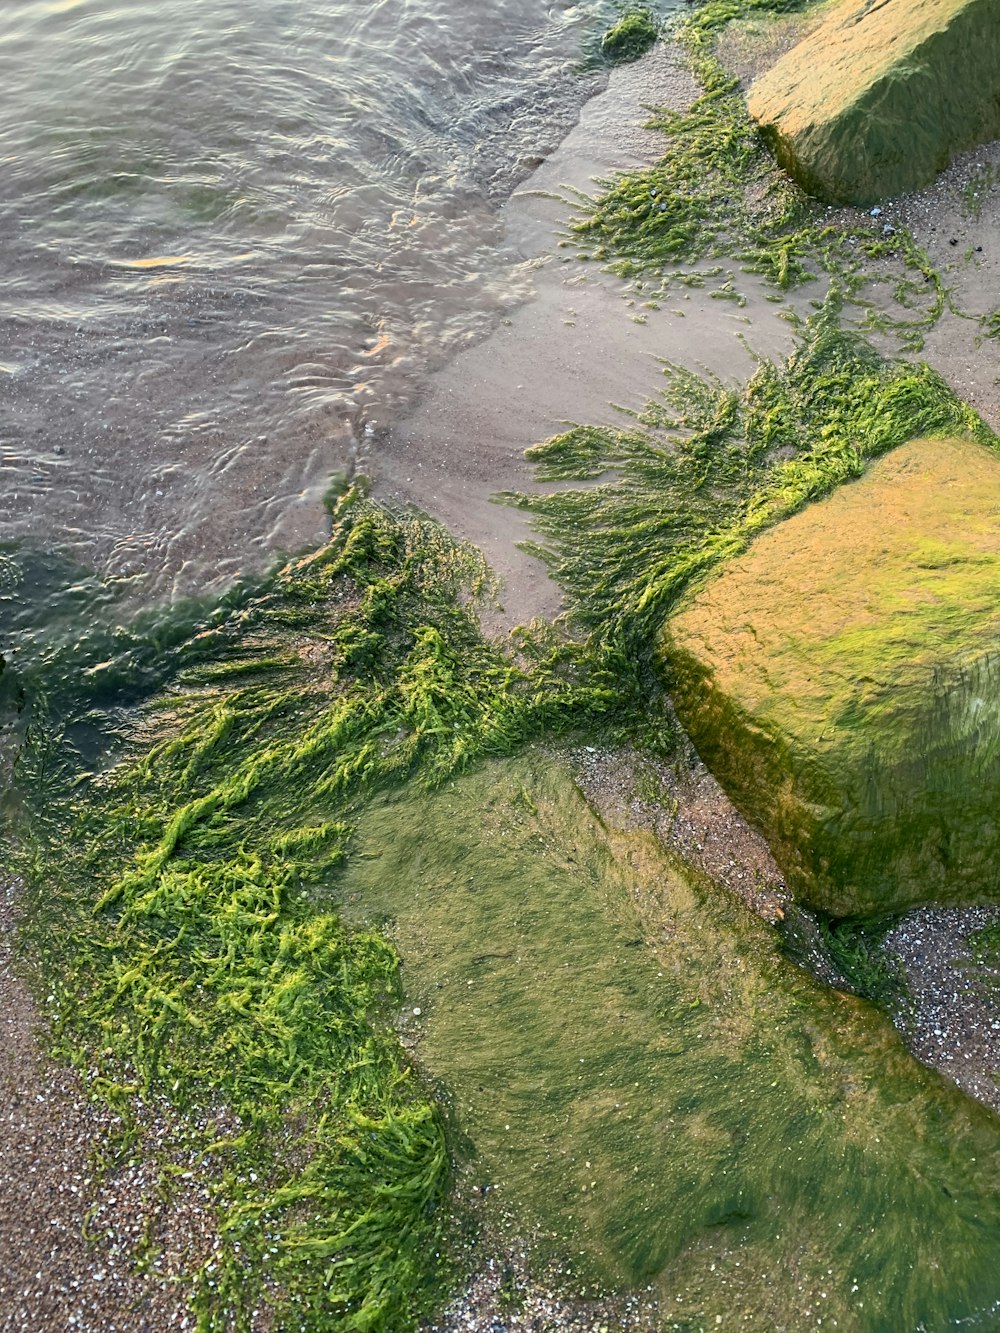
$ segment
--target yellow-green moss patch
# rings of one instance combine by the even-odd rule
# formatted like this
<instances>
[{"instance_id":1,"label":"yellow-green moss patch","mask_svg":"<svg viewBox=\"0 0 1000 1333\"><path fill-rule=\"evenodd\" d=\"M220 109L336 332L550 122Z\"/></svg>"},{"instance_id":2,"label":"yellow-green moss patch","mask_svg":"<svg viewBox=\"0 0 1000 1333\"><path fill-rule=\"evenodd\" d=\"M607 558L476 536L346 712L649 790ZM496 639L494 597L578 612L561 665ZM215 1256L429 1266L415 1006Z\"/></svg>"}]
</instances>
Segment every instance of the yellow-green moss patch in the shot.
<instances>
[{"instance_id":1,"label":"yellow-green moss patch","mask_svg":"<svg viewBox=\"0 0 1000 1333\"><path fill-rule=\"evenodd\" d=\"M924 439L901 447L874 464L865 476L764 534L708 584L668 625L667 644L679 711L704 757L747 815L764 831L797 896L837 915L892 910L916 903L997 897L1000 826L994 807L1000 770L1000 462L991 450L961 439Z\"/></svg>"},{"instance_id":2,"label":"yellow-green moss patch","mask_svg":"<svg viewBox=\"0 0 1000 1333\"><path fill-rule=\"evenodd\" d=\"M761 125L782 163L808 192L835 202L868 203L926 185L959 152L1000 135L1000 25L993 0L842 0L810 35L785 55L753 85L747 100L752 117Z\"/></svg>"}]
</instances>

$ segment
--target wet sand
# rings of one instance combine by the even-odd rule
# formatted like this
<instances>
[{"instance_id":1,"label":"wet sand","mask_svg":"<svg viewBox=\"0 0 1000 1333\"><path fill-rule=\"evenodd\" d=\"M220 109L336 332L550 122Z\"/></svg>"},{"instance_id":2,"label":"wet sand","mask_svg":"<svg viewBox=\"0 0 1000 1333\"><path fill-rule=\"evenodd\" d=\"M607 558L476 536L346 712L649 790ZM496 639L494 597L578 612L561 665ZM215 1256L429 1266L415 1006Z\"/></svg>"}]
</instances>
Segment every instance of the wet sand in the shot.
<instances>
[{"instance_id":1,"label":"wet sand","mask_svg":"<svg viewBox=\"0 0 1000 1333\"><path fill-rule=\"evenodd\" d=\"M523 450L562 431L569 423L624 424L615 404L638 409L661 388L659 361L671 361L735 384L753 372L752 350L767 357L784 357L793 345L793 329L779 314L790 307L805 311L815 289L792 296L784 307L765 300L768 290L760 280L740 273L738 287L748 300L743 308L711 298L708 289L678 289L650 310L634 285L577 258L573 243L560 247L573 217L573 191L594 192L594 181L658 160L664 153L663 135L644 128L651 104L683 111L698 93L675 48L662 44L637 64L613 71L607 90L586 104L578 124L558 149L515 193L504 210L507 237L525 260L535 264L532 296L486 338L435 375L428 394L413 414L378 437L370 461L377 497L416 505L444 521L452 531L480 547L505 584L497 629L558 612L561 596L540 562L516 548L530 534L526 517L493 501L498 492L535 487Z\"/></svg>"}]
</instances>

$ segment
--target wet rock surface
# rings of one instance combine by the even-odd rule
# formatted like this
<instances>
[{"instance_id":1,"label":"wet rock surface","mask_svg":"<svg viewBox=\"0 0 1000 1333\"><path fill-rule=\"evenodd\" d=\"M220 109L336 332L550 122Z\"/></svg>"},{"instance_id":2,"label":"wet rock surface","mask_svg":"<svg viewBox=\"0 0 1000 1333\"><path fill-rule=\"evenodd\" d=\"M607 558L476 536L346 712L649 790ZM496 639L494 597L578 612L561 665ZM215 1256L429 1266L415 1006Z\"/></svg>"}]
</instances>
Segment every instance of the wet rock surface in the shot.
<instances>
[{"instance_id":1,"label":"wet rock surface","mask_svg":"<svg viewBox=\"0 0 1000 1333\"><path fill-rule=\"evenodd\" d=\"M796 900L838 916L888 913L935 901L946 904L981 900L997 892L996 857L1000 844L991 792L1000 768L1000 694L997 671L1000 625L995 596L1000 550L995 514L1000 495L1000 460L976 441L937 438L905 444L879 460L859 479L768 531L703 587L670 622L664 646L678 715L708 766L750 823L763 832Z\"/></svg>"},{"instance_id":2,"label":"wet rock surface","mask_svg":"<svg viewBox=\"0 0 1000 1333\"><path fill-rule=\"evenodd\" d=\"M773 145L779 161L807 190L831 202L867 204L924 186L959 153L1000 134L1000 114L998 110L1000 43L993 0L841 0L815 29L754 83L748 98L749 110Z\"/></svg>"}]
</instances>

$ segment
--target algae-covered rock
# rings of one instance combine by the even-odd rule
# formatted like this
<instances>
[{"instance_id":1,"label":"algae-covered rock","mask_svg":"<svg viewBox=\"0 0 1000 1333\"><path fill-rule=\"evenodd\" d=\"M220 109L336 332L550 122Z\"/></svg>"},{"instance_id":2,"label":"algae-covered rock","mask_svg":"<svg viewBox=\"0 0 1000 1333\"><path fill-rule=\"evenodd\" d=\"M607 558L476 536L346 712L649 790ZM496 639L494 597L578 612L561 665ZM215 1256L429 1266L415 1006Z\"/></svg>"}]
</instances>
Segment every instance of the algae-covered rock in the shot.
<instances>
[{"instance_id":1,"label":"algae-covered rock","mask_svg":"<svg viewBox=\"0 0 1000 1333\"><path fill-rule=\"evenodd\" d=\"M863 478L770 530L695 595L670 622L666 638L678 712L704 758L741 810L763 831L797 898L838 915L880 912L922 902L1000 898L1000 458L971 440L912 441L876 462Z\"/></svg>"},{"instance_id":2,"label":"algae-covered rock","mask_svg":"<svg viewBox=\"0 0 1000 1333\"><path fill-rule=\"evenodd\" d=\"M925 185L959 152L1000 135L1000 14L995 0L842 0L809 36L792 49L752 86L748 98L750 114L760 123L780 162L808 191L830 201L865 204Z\"/></svg>"},{"instance_id":3,"label":"algae-covered rock","mask_svg":"<svg viewBox=\"0 0 1000 1333\"><path fill-rule=\"evenodd\" d=\"M774 932L746 908L673 860L653 835L593 814L561 759L537 752L480 766L432 792L415 785L369 806L338 889L347 918L370 924L391 919L406 999L401 1025L413 1059L448 1099L462 1195L473 1181L490 1183L486 1204L532 1239L532 1262L550 1261L563 1289L635 1291L648 1328L773 1333L819 1327L865 1333L995 1327L1000 1290L1000 1120L909 1056L888 1020L871 1007L822 985L784 957Z\"/></svg>"}]
</instances>

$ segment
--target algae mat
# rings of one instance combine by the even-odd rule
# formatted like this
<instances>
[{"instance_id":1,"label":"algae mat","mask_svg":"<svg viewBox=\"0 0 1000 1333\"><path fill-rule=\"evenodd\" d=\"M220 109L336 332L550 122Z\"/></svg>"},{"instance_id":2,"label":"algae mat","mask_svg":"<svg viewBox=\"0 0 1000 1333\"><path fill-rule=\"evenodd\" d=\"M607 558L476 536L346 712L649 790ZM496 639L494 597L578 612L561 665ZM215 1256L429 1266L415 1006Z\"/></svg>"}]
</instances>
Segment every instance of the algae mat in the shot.
<instances>
[{"instance_id":1,"label":"algae mat","mask_svg":"<svg viewBox=\"0 0 1000 1333\"><path fill-rule=\"evenodd\" d=\"M655 1285L667 1327L738 1326L774 1330L820 1325L858 1329L941 1328L960 1317L987 1328L999 1295L1000 1195L996 1153L1000 1121L908 1057L887 1020L863 1002L826 990L781 955L773 932L747 911L683 869L650 836L608 828L590 811L561 760L533 753L517 761L497 761L439 791L385 799L365 816L340 887L347 912L355 918L389 923L401 952L409 1016L404 1023L422 1066L437 1081L473 1153L470 1169L515 1211L526 1233L540 1227L550 1253L569 1262L580 1287Z\"/></svg>"},{"instance_id":2,"label":"algae mat","mask_svg":"<svg viewBox=\"0 0 1000 1333\"><path fill-rule=\"evenodd\" d=\"M1000 767L1000 466L996 454L971 440L915 440L874 463L867 474L761 536L698 593L668 625L667 644L677 709L703 757L747 817L763 831L797 898L837 915L895 910L923 902L997 897L1000 830L995 799Z\"/></svg>"},{"instance_id":3,"label":"algae mat","mask_svg":"<svg viewBox=\"0 0 1000 1333\"><path fill-rule=\"evenodd\" d=\"M750 90L747 106L786 169L810 192L832 202L867 204L926 185L958 153L1000 135L1000 31L995 0L841 0L814 31L775 64Z\"/></svg>"}]
</instances>

